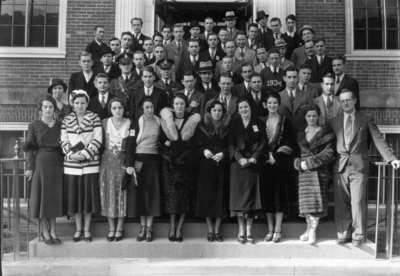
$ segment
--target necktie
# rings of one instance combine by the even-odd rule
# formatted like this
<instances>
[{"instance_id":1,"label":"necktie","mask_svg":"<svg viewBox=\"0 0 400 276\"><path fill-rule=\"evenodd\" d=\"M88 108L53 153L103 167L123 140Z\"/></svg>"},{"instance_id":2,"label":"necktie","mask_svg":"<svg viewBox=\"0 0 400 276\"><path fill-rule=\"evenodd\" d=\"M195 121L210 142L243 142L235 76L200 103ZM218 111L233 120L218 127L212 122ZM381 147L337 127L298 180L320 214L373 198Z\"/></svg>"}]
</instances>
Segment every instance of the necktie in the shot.
<instances>
[{"instance_id":1,"label":"necktie","mask_svg":"<svg viewBox=\"0 0 400 276\"><path fill-rule=\"evenodd\" d=\"M262 62L263 68L267 67L266 66L266 62Z\"/></svg>"},{"instance_id":2,"label":"necktie","mask_svg":"<svg viewBox=\"0 0 400 276\"><path fill-rule=\"evenodd\" d=\"M340 83L340 79L338 75L336 79L336 84L339 84Z\"/></svg>"},{"instance_id":3,"label":"necktie","mask_svg":"<svg viewBox=\"0 0 400 276\"><path fill-rule=\"evenodd\" d=\"M332 105L332 102L329 96L327 100L327 105L328 109L330 109Z\"/></svg>"},{"instance_id":4,"label":"necktie","mask_svg":"<svg viewBox=\"0 0 400 276\"><path fill-rule=\"evenodd\" d=\"M249 84L247 86L247 93L250 93L251 92L251 88Z\"/></svg>"},{"instance_id":5,"label":"necktie","mask_svg":"<svg viewBox=\"0 0 400 276\"><path fill-rule=\"evenodd\" d=\"M195 66L196 62L196 60L193 56L192 58L192 65Z\"/></svg>"},{"instance_id":6,"label":"necktie","mask_svg":"<svg viewBox=\"0 0 400 276\"><path fill-rule=\"evenodd\" d=\"M242 48L240 48L240 57L243 58L244 56L244 52Z\"/></svg>"},{"instance_id":7,"label":"necktie","mask_svg":"<svg viewBox=\"0 0 400 276\"><path fill-rule=\"evenodd\" d=\"M278 35L276 33L275 36L275 40L278 39Z\"/></svg>"},{"instance_id":8,"label":"necktie","mask_svg":"<svg viewBox=\"0 0 400 276\"><path fill-rule=\"evenodd\" d=\"M222 43L222 48L225 52L225 43Z\"/></svg>"},{"instance_id":9,"label":"necktie","mask_svg":"<svg viewBox=\"0 0 400 276\"><path fill-rule=\"evenodd\" d=\"M167 42L165 39L164 43L164 47L167 43Z\"/></svg>"},{"instance_id":10,"label":"necktie","mask_svg":"<svg viewBox=\"0 0 400 276\"><path fill-rule=\"evenodd\" d=\"M227 110L227 97L225 96L223 96L222 103Z\"/></svg>"},{"instance_id":11,"label":"necktie","mask_svg":"<svg viewBox=\"0 0 400 276\"><path fill-rule=\"evenodd\" d=\"M148 60L152 59L151 58L150 54L148 54L147 57Z\"/></svg>"},{"instance_id":12,"label":"necktie","mask_svg":"<svg viewBox=\"0 0 400 276\"><path fill-rule=\"evenodd\" d=\"M319 65L322 66L323 61L323 57L321 56Z\"/></svg>"},{"instance_id":13,"label":"necktie","mask_svg":"<svg viewBox=\"0 0 400 276\"><path fill-rule=\"evenodd\" d=\"M207 82L206 87L207 85L206 92L210 92L211 91L210 87L210 83L208 83Z\"/></svg>"},{"instance_id":14,"label":"necktie","mask_svg":"<svg viewBox=\"0 0 400 276\"><path fill-rule=\"evenodd\" d=\"M305 91L306 90L306 86L304 84L302 87L302 91Z\"/></svg>"},{"instance_id":15,"label":"necktie","mask_svg":"<svg viewBox=\"0 0 400 276\"><path fill-rule=\"evenodd\" d=\"M128 82L128 76L125 76L125 84L129 83Z\"/></svg>"},{"instance_id":16,"label":"necktie","mask_svg":"<svg viewBox=\"0 0 400 276\"><path fill-rule=\"evenodd\" d=\"M165 82L165 83L168 88L169 84L168 80L165 81Z\"/></svg>"},{"instance_id":17,"label":"necktie","mask_svg":"<svg viewBox=\"0 0 400 276\"><path fill-rule=\"evenodd\" d=\"M257 92L255 99L256 104L259 105L260 101L260 99L258 94Z\"/></svg>"},{"instance_id":18,"label":"necktie","mask_svg":"<svg viewBox=\"0 0 400 276\"><path fill-rule=\"evenodd\" d=\"M349 144L351 139L352 133L352 120L351 115L349 115L346 122L345 129L345 144L348 150L349 150Z\"/></svg>"},{"instance_id":19,"label":"necktie","mask_svg":"<svg viewBox=\"0 0 400 276\"><path fill-rule=\"evenodd\" d=\"M142 77L143 73L143 71L141 70L139 70L139 77Z\"/></svg>"},{"instance_id":20,"label":"necktie","mask_svg":"<svg viewBox=\"0 0 400 276\"><path fill-rule=\"evenodd\" d=\"M105 105L105 96L103 95L101 96L102 100L101 98L101 104L104 109Z\"/></svg>"},{"instance_id":21,"label":"necktie","mask_svg":"<svg viewBox=\"0 0 400 276\"><path fill-rule=\"evenodd\" d=\"M110 66L105 66L104 72L105 71L107 74L109 72Z\"/></svg>"},{"instance_id":22,"label":"necktie","mask_svg":"<svg viewBox=\"0 0 400 276\"><path fill-rule=\"evenodd\" d=\"M294 92L290 91L290 97L289 95L290 101L292 104L294 100L294 98L293 93Z\"/></svg>"},{"instance_id":23,"label":"necktie","mask_svg":"<svg viewBox=\"0 0 400 276\"><path fill-rule=\"evenodd\" d=\"M254 40L251 40L250 47L251 48L253 48L254 44Z\"/></svg>"},{"instance_id":24,"label":"necktie","mask_svg":"<svg viewBox=\"0 0 400 276\"><path fill-rule=\"evenodd\" d=\"M211 59L214 60L215 56L215 52L213 49L211 52Z\"/></svg>"},{"instance_id":25,"label":"necktie","mask_svg":"<svg viewBox=\"0 0 400 276\"><path fill-rule=\"evenodd\" d=\"M273 72L274 74L278 73L277 69L274 67Z\"/></svg>"},{"instance_id":26,"label":"necktie","mask_svg":"<svg viewBox=\"0 0 400 276\"><path fill-rule=\"evenodd\" d=\"M138 43L137 36L134 36L133 43L135 45Z\"/></svg>"},{"instance_id":27,"label":"necktie","mask_svg":"<svg viewBox=\"0 0 400 276\"><path fill-rule=\"evenodd\" d=\"M177 48L179 56L181 55L181 44L179 41L178 44Z\"/></svg>"}]
</instances>

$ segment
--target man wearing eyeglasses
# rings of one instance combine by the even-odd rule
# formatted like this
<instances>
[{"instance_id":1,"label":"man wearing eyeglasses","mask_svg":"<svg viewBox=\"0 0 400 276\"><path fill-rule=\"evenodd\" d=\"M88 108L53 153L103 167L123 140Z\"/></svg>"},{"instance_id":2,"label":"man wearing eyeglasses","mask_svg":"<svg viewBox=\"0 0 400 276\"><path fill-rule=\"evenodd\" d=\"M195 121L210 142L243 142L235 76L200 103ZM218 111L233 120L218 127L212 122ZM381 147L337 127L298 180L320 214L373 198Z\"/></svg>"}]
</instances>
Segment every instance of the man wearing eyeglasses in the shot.
<instances>
[{"instance_id":1,"label":"man wearing eyeglasses","mask_svg":"<svg viewBox=\"0 0 400 276\"><path fill-rule=\"evenodd\" d=\"M336 145L337 155L333 163L333 177L335 208L335 220L338 239L335 242L340 245L352 242L354 246L358 246L362 245L366 229L364 229L366 206L366 186L368 181L369 171L369 159L368 148L369 136L371 137L380 153L386 162L389 162L396 170L400 165L400 161L396 159L391 148L384 139L373 118L370 114L365 114L356 110L355 105L357 100L353 91L345 89L339 93L339 98L343 112L328 122L336 136Z\"/></svg>"}]
</instances>

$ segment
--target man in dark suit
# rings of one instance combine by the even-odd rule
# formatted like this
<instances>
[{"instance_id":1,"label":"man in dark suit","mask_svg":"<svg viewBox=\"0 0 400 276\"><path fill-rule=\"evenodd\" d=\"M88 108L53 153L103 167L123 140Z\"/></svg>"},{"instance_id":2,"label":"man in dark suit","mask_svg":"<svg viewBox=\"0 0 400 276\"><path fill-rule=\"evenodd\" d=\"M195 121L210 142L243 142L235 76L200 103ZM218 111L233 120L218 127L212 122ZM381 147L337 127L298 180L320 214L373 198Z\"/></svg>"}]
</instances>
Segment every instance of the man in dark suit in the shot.
<instances>
[{"instance_id":1,"label":"man in dark suit","mask_svg":"<svg viewBox=\"0 0 400 276\"><path fill-rule=\"evenodd\" d=\"M120 39L116 37L112 37L109 41L109 46L114 53L115 53L113 57L113 64L115 64L115 60L117 56L121 54L121 43ZM129 50L129 47L128 48Z\"/></svg>"},{"instance_id":2,"label":"man in dark suit","mask_svg":"<svg viewBox=\"0 0 400 276\"><path fill-rule=\"evenodd\" d=\"M246 63L250 64L255 67L258 63L255 50L251 49L246 46L247 39L246 35L242 32L241 31L237 34L236 38L236 42L237 48L235 54L235 59L240 60L241 60Z\"/></svg>"},{"instance_id":3,"label":"man in dark suit","mask_svg":"<svg viewBox=\"0 0 400 276\"><path fill-rule=\"evenodd\" d=\"M100 53L106 50L107 46L107 44L102 42L105 31L104 27L98 25L94 27L94 32L95 36L94 40L87 45L85 51L91 54L94 64L94 66L97 66L100 61Z\"/></svg>"},{"instance_id":4,"label":"man in dark suit","mask_svg":"<svg viewBox=\"0 0 400 276\"><path fill-rule=\"evenodd\" d=\"M210 17L206 17L204 21L204 27L205 29L204 33L200 34L199 37L200 38L206 41L207 41L207 39L209 34L213 33L213 31L212 30L215 24L212 18Z\"/></svg>"},{"instance_id":5,"label":"man in dark suit","mask_svg":"<svg viewBox=\"0 0 400 276\"><path fill-rule=\"evenodd\" d=\"M200 62L199 56L199 52L200 48L199 41L195 39L190 39L188 42L188 48L189 56L183 57L179 62L176 73L176 79L183 79L183 75L186 71L191 70L195 72L198 71Z\"/></svg>"},{"instance_id":6,"label":"man in dark suit","mask_svg":"<svg viewBox=\"0 0 400 276\"><path fill-rule=\"evenodd\" d=\"M182 83L184 87L184 90L182 90L175 93L183 93L188 99L188 106L186 107L186 111L194 113L199 113L203 118L204 114L206 101L205 103L205 95L202 93L194 89L196 81L196 78L194 74L190 69L183 74L182 81Z\"/></svg>"},{"instance_id":7,"label":"man in dark suit","mask_svg":"<svg viewBox=\"0 0 400 276\"><path fill-rule=\"evenodd\" d=\"M282 34L282 38L288 43L288 47L285 55L286 59L291 60L292 54L294 50L295 49L304 45L304 42L300 35L295 31L296 22L296 18L295 15L291 14L286 17L286 21L287 31L286 33Z\"/></svg>"},{"instance_id":8,"label":"man in dark suit","mask_svg":"<svg viewBox=\"0 0 400 276\"><path fill-rule=\"evenodd\" d=\"M333 58L332 65L333 71L335 75L335 82L334 93L337 97L338 96L341 90L346 89L351 91L354 93L356 100L355 107L358 112L360 109L360 102L359 85L357 80L351 77L345 73L346 60L345 57L340 56Z\"/></svg>"},{"instance_id":9,"label":"man in dark suit","mask_svg":"<svg viewBox=\"0 0 400 276\"><path fill-rule=\"evenodd\" d=\"M129 53L119 55L121 56L117 57L117 61L121 70L121 76L116 79L112 80L110 84L109 92L115 96L121 98L126 101L127 105L127 114L129 111L129 106L130 100L135 90L139 89L141 87L142 83L141 79L135 78L132 73L133 62L132 61L132 55Z\"/></svg>"},{"instance_id":10,"label":"man in dark suit","mask_svg":"<svg viewBox=\"0 0 400 276\"><path fill-rule=\"evenodd\" d=\"M167 58L163 58L165 59L160 59L156 64L160 70L161 76L160 80L155 82L154 86L162 89L166 91L167 93L169 103L171 99L175 92L182 90L183 88L182 84L177 82L173 81L172 76L172 68L174 64L174 60Z\"/></svg>"},{"instance_id":11,"label":"man in dark suit","mask_svg":"<svg viewBox=\"0 0 400 276\"><path fill-rule=\"evenodd\" d=\"M234 11L227 11L225 14L225 18L222 19L225 21L226 25L229 35L229 39L234 41L236 38L237 33L241 30L236 29L235 27L237 18L235 15Z\"/></svg>"},{"instance_id":12,"label":"man in dark suit","mask_svg":"<svg viewBox=\"0 0 400 276\"><path fill-rule=\"evenodd\" d=\"M140 51L144 51L143 46L144 40L148 37L141 33L141 32L143 24L143 20L140 18L135 17L130 20L133 32L133 42L130 49L131 49L132 52Z\"/></svg>"},{"instance_id":13,"label":"man in dark suit","mask_svg":"<svg viewBox=\"0 0 400 276\"><path fill-rule=\"evenodd\" d=\"M314 41L316 42L315 46L317 54L317 55L310 59L305 62L310 66L312 72L310 80L311 83L321 83L322 81L322 76L327 75L325 74L329 73L333 74L332 63L333 59L325 55L326 46L325 39L321 38Z\"/></svg>"},{"instance_id":14,"label":"man in dark suit","mask_svg":"<svg viewBox=\"0 0 400 276\"><path fill-rule=\"evenodd\" d=\"M143 45L144 51L144 56L145 60L144 65L145 66L152 64L156 61L156 57L155 57L153 52L154 48L154 44L152 39L150 38L146 38L144 41Z\"/></svg>"},{"instance_id":15,"label":"man in dark suit","mask_svg":"<svg viewBox=\"0 0 400 276\"><path fill-rule=\"evenodd\" d=\"M163 25L161 29L162 34L163 38L163 43L164 47L168 44L173 41L172 28L170 25Z\"/></svg>"},{"instance_id":16,"label":"man in dark suit","mask_svg":"<svg viewBox=\"0 0 400 276\"><path fill-rule=\"evenodd\" d=\"M236 47L235 42L230 40L226 42L226 46L225 51L227 55L222 59L223 60L218 61L215 67L214 79L217 80L219 79L219 75L226 70L223 65L223 61L226 57L230 57L232 62L232 69L229 68L230 72L232 72L240 76L241 71L241 67L244 63L244 61L236 59L235 57ZM236 78L238 77L234 77L234 83Z\"/></svg>"},{"instance_id":17,"label":"man in dark suit","mask_svg":"<svg viewBox=\"0 0 400 276\"><path fill-rule=\"evenodd\" d=\"M261 42L257 36L258 31L258 27L256 23L250 23L248 27L248 36L246 42L246 47L256 51L258 44L261 43ZM257 63L256 66L258 64L258 60L257 59Z\"/></svg>"},{"instance_id":18,"label":"man in dark suit","mask_svg":"<svg viewBox=\"0 0 400 276\"><path fill-rule=\"evenodd\" d=\"M199 91L205 95L205 100L206 102L210 99L214 97L219 91L219 89L218 82L213 79L213 69L211 61L207 61L205 62L201 61L199 67L198 73L200 80L201 81L196 81L195 88L195 90Z\"/></svg>"},{"instance_id":19,"label":"man in dark suit","mask_svg":"<svg viewBox=\"0 0 400 276\"><path fill-rule=\"evenodd\" d=\"M94 84L98 91L98 95L90 99L88 107L88 110L93 112L98 115L101 121L104 119L112 116L112 114L109 110L107 105L114 96L108 92L109 86L110 86L109 79L107 75L103 73L98 73L95 78L94 83Z\"/></svg>"},{"instance_id":20,"label":"man in dark suit","mask_svg":"<svg viewBox=\"0 0 400 276\"><path fill-rule=\"evenodd\" d=\"M145 62L145 55L143 52L139 51L138 51L133 54L133 62L135 66L133 70L132 69L132 74L134 78L141 79L141 78L143 74L143 70Z\"/></svg>"},{"instance_id":21,"label":"man in dark suit","mask_svg":"<svg viewBox=\"0 0 400 276\"><path fill-rule=\"evenodd\" d=\"M221 73L220 78L218 84L220 88L220 92L207 102L206 105L205 110L207 110L210 105L215 101L219 101L224 105L226 109L228 114L232 117L236 115L237 115L237 106L236 102L238 98L232 92L233 83L232 78L230 74L226 72L222 72L224 73Z\"/></svg>"},{"instance_id":22,"label":"man in dark suit","mask_svg":"<svg viewBox=\"0 0 400 276\"><path fill-rule=\"evenodd\" d=\"M262 10L257 12L257 15L256 22L261 26L259 27L257 37L258 35L258 40L263 44L264 44L268 52L268 50L274 45L267 45L267 36L272 36L272 31L271 29L267 27L268 19L269 15L267 14Z\"/></svg>"},{"instance_id":23,"label":"man in dark suit","mask_svg":"<svg viewBox=\"0 0 400 276\"><path fill-rule=\"evenodd\" d=\"M232 93L238 97L236 98L240 98L247 95L251 91L250 82L250 76L251 76L253 72L253 68L252 65L248 64L243 64L242 67L242 71L241 76L243 77L244 81L241 83L234 85L232 89Z\"/></svg>"},{"instance_id":24,"label":"man in dark suit","mask_svg":"<svg viewBox=\"0 0 400 276\"><path fill-rule=\"evenodd\" d=\"M180 59L188 55L189 55L187 48L187 42L183 39L184 31L184 27L181 23L177 23L172 26L174 36L174 40L166 45L165 48L166 57L174 60L175 67L179 64Z\"/></svg>"},{"instance_id":25,"label":"man in dark suit","mask_svg":"<svg viewBox=\"0 0 400 276\"><path fill-rule=\"evenodd\" d=\"M226 56L226 52L219 48L218 49L218 44L219 42L217 34L211 32L208 36L207 42L209 46L208 50L203 52L199 54L199 60L204 61L211 60L213 69L215 69L215 67L218 61L222 60L223 57Z\"/></svg>"},{"instance_id":26,"label":"man in dark suit","mask_svg":"<svg viewBox=\"0 0 400 276\"><path fill-rule=\"evenodd\" d=\"M234 58L227 56L225 56L222 60L221 66L218 65L218 62L216 67L221 69L220 72L228 72L231 75L234 85L236 85L244 81L241 75L235 72L234 71L233 64L233 60ZM219 75L222 74L220 73L218 75L214 74L214 79L219 79ZM241 62L241 65L245 64L243 63L245 62ZM241 70L241 67L238 69Z\"/></svg>"},{"instance_id":27,"label":"man in dark suit","mask_svg":"<svg viewBox=\"0 0 400 276\"><path fill-rule=\"evenodd\" d=\"M392 150L383 137L371 115L356 111L355 107L356 99L354 93L349 90L342 90L339 96L342 108L344 112L329 121L329 125L333 130L336 136L336 147L337 155L333 163L333 177L335 208L335 217L336 229L338 237L336 244L342 244L351 242L356 246L360 246L366 234L364 227L365 223L366 203L366 187L369 176L369 155L368 144L371 136L374 142L376 147L386 162L390 162L395 169L399 168L400 162L393 154Z\"/></svg>"},{"instance_id":28,"label":"man in dark suit","mask_svg":"<svg viewBox=\"0 0 400 276\"><path fill-rule=\"evenodd\" d=\"M152 96L155 102L154 107L154 114L158 116L161 110L168 105L167 95L165 90L158 88L154 86L155 72L153 67L149 66L143 68L143 73L142 80L144 85L141 89L135 90L130 100L130 107L129 118L132 120L138 119L143 113L143 111L139 105L140 100L145 96Z\"/></svg>"},{"instance_id":29,"label":"man in dark suit","mask_svg":"<svg viewBox=\"0 0 400 276\"><path fill-rule=\"evenodd\" d=\"M133 37L132 33L128 32L123 32L121 35L121 49L120 54L129 53L133 53L130 49L132 45L133 41Z\"/></svg>"},{"instance_id":30,"label":"man in dark suit","mask_svg":"<svg viewBox=\"0 0 400 276\"><path fill-rule=\"evenodd\" d=\"M221 28L218 33L219 43L217 47L221 50L225 52L226 52L226 42L230 40L229 37L229 31L225 28Z\"/></svg>"},{"instance_id":31,"label":"man in dark suit","mask_svg":"<svg viewBox=\"0 0 400 276\"><path fill-rule=\"evenodd\" d=\"M206 40L199 38L200 28L199 22L197 21L191 21L190 23L189 30L190 34L191 32L191 37L190 39L198 40L200 48L199 53L200 53L207 50L208 48L208 44L206 41Z\"/></svg>"},{"instance_id":32,"label":"man in dark suit","mask_svg":"<svg viewBox=\"0 0 400 276\"><path fill-rule=\"evenodd\" d=\"M247 93L246 97L248 98L251 109L252 114L253 114L257 117L263 117L267 115L268 113L267 105L264 103L264 99L266 95L266 93L262 90L263 84L260 74L253 72L250 77L249 80L250 80L249 84L251 89L251 93Z\"/></svg>"},{"instance_id":33,"label":"man in dark suit","mask_svg":"<svg viewBox=\"0 0 400 276\"><path fill-rule=\"evenodd\" d=\"M306 61L312 59L315 55L315 44L314 40L312 40L305 42L305 43L302 47L304 48L305 54L304 56L300 57L298 57L297 62L298 63L294 64L297 69L299 70L299 69L302 65L306 63Z\"/></svg>"},{"instance_id":34,"label":"man in dark suit","mask_svg":"<svg viewBox=\"0 0 400 276\"><path fill-rule=\"evenodd\" d=\"M298 77L298 73L294 67L290 67L285 70L284 80L286 84L286 89L278 93L281 97L281 104L279 107L279 114L287 117L292 123L293 132L296 133L298 128L306 124L305 116L303 112L312 104L313 95L305 91L297 90Z\"/></svg>"},{"instance_id":35,"label":"man in dark suit","mask_svg":"<svg viewBox=\"0 0 400 276\"><path fill-rule=\"evenodd\" d=\"M315 35L315 32L313 28L309 25L304 25L299 31L299 33L305 43L309 41L314 39ZM297 66L299 58L300 59L304 59L308 56L306 54L304 45L295 49L294 50L292 54L291 61Z\"/></svg>"},{"instance_id":36,"label":"man in dark suit","mask_svg":"<svg viewBox=\"0 0 400 276\"><path fill-rule=\"evenodd\" d=\"M81 66L82 70L78 72L71 74L68 87L68 100L70 97L70 95L73 90L82 90L86 91L90 98L91 98L97 95L92 94L92 89L96 73L92 71L93 60L90 53L86 52L81 52L79 59L79 65Z\"/></svg>"},{"instance_id":37,"label":"man in dark suit","mask_svg":"<svg viewBox=\"0 0 400 276\"><path fill-rule=\"evenodd\" d=\"M304 64L300 67L299 74L299 81L297 87L298 90L305 91L311 94L315 98L319 97L322 92L322 88L318 89L313 85L310 84L309 81L311 77L311 71L310 67L306 64Z\"/></svg>"},{"instance_id":38,"label":"man in dark suit","mask_svg":"<svg viewBox=\"0 0 400 276\"><path fill-rule=\"evenodd\" d=\"M101 61L98 67L96 67L96 72L99 73L106 73L110 81L117 78L121 75L121 71L118 65L114 64L113 61L114 51L112 51L110 47L107 47L106 50L101 53L100 54L100 59Z\"/></svg>"},{"instance_id":39,"label":"man in dark suit","mask_svg":"<svg viewBox=\"0 0 400 276\"><path fill-rule=\"evenodd\" d=\"M266 68L268 65L268 57L265 45L260 43L257 46L256 52L259 63L258 65L254 67L254 72L260 73L262 69Z\"/></svg>"}]
</instances>

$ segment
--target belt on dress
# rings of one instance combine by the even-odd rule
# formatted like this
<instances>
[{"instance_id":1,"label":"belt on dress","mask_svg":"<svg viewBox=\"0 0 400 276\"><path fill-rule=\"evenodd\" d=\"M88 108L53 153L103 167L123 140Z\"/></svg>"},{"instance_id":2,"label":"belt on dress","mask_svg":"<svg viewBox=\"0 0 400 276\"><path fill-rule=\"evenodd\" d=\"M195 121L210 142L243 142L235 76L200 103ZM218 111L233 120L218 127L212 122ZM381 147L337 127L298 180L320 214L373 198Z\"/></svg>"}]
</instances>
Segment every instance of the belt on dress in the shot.
<instances>
[{"instance_id":1,"label":"belt on dress","mask_svg":"<svg viewBox=\"0 0 400 276\"><path fill-rule=\"evenodd\" d=\"M103 149L106 151L114 153L112 154L122 153L126 152L126 150L122 150L112 149Z\"/></svg>"}]
</instances>

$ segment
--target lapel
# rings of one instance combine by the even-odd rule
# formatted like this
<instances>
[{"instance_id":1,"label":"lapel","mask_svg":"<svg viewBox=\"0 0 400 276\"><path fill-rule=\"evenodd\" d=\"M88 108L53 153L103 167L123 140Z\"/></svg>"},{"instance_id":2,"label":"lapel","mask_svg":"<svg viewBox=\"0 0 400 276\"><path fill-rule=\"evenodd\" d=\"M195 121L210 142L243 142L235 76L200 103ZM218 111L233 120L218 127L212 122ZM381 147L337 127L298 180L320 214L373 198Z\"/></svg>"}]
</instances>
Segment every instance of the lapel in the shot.
<instances>
[{"instance_id":1,"label":"lapel","mask_svg":"<svg viewBox=\"0 0 400 276\"><path fill-rule=\"evenodd\" d=\"M322 116L326 117L325 109L324 105L325 105L323 100L322 95L318 97L314 100L316 101L318 106L319 106L321 113Z\"/></svg>"},{"instance_id":2,"label":"lapel","mask_svg":"<svg viewBox=\"0 0 400 276\"><path fill-rule=\"evenodd\" d=\"M306 97L305 93L300 92L302 91L297 91L297 88L296 91L296 95L293 102L293 114L296 113L296 112L301 105L304 101L305 95Z\"/></svg>"},{"instance_id":3,"label":"lapel","mask_svg":"<svg viewBox=\"0 0 400 276\"><path fill-rule=\"evenodd\" d=\"M338 114L341 108L340 104L339 99L337 96L333 96L333 117L336 117Z\"/></svg>"},{"instance_id":4,"label":"lapel","mask_svg":"<svg viewBox=\"0 0 400 276\"><path fill-rule=\"evenodd\" d=\"M362 124L363 119L362 117L362 113L361 113L357 111L355 112L354 121L355 119L354 123L352 137L350 143L350 145L359 130Z\"/></svg>"},{"instance_id":5,"label":"lapel","mask_svg":"<svg viewBox=\"0 0 400 276\"><path fill-rule=\"evenodd\" d=\"M80 87L84 87L85 84L87 84L86 80L84 76L83 71L81 71L78 75L77 81Z\"/></svg>"},{"instance_id":6,"label":"lapel","mask_svg":"<svg viewBox=\"0 0 400 276\"><path fill-rule=\"evenodd\" d=\"M160 95L160 91L153 85L153 87L152 96L156 104L156 106Z\"/></svg>"},{"instance_id":7,"label":"lapel","mask_svg":"<svg viewBox=\"0 0 400 276\"><path fill-rule=\"evenodd\" d=\"M347 85L349 78L347 74L345 74L342 80L343 81L341 81L336 93L338 93L340 91Z\"/></svg>"},{"instance_id":8,"label":"lapel","mask_svg":"<svg viewBox=\"0 0 400 276\"><path fill-rule=\"evenodd\" d=\"M291 103L286 89L282 91L281 98L282 103L284 104L291 113L293 113L292 110L292 105Z\"/></svg>"},{"instance_id":9,"label":"lapel","mask_svg":"<svg viewBox=\"0 0 400 276\"><path fill-rule=\"evenodd\" d=\"M236 105L237 97L231 93L231 98L229 102L227 113L229 114L233 114L234 113L236 109ZM219 100L219 95L221 94L217 94Z\"/></svg>"}]
</instances>

